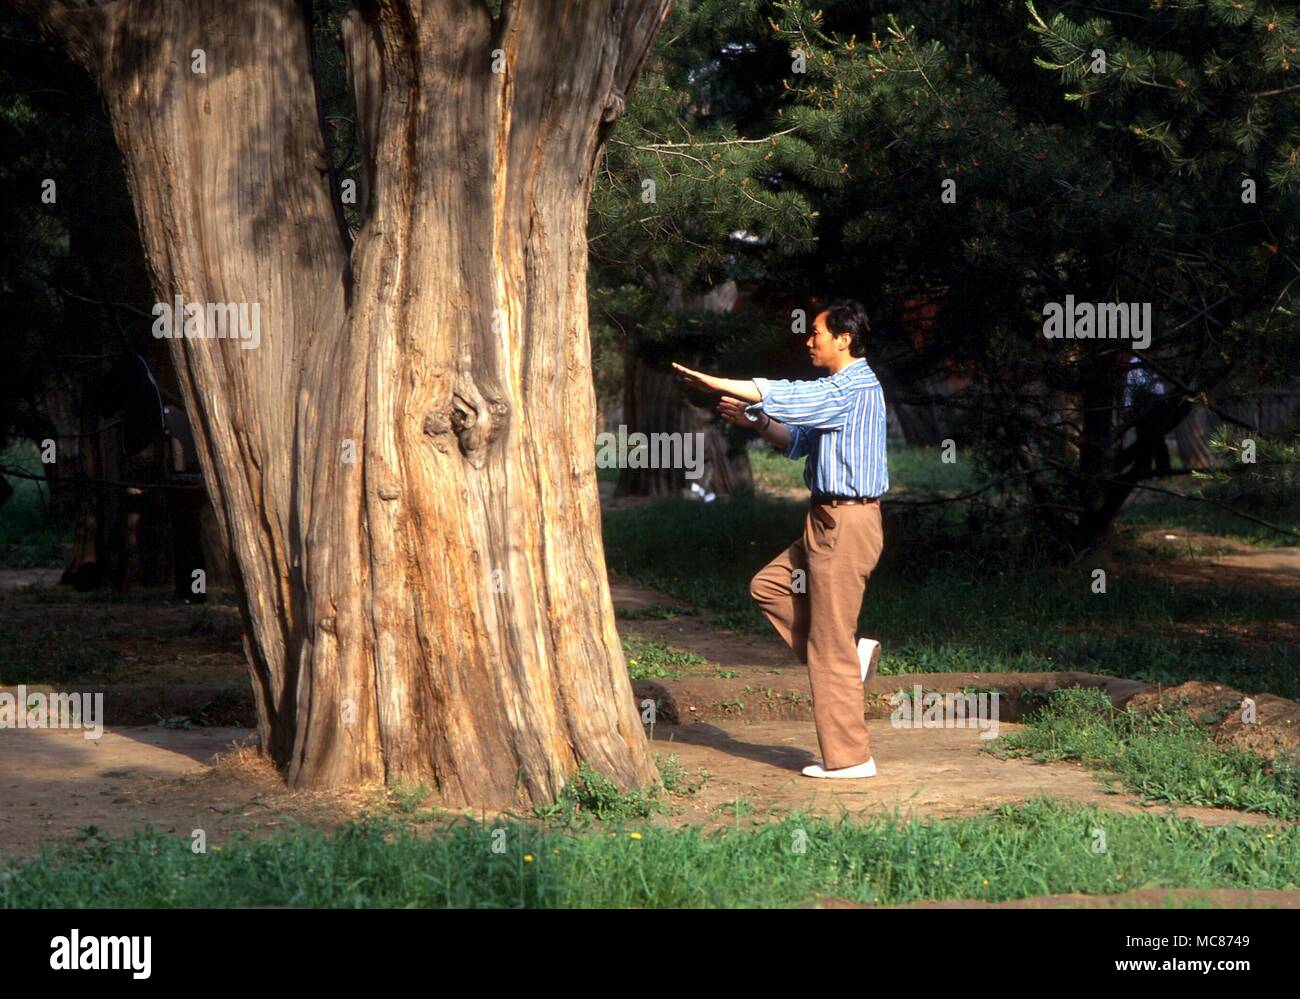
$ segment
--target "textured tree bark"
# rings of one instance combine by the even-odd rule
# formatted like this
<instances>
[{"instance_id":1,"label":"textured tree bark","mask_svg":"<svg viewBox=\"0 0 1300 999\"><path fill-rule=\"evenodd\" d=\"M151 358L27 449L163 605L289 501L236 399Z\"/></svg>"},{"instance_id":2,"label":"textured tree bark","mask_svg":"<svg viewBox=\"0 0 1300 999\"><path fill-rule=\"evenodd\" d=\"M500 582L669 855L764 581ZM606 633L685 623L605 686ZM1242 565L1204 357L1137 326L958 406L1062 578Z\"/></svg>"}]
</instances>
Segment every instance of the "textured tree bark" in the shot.
<instances>
[{"instance_id":1,"label":"textured tree bark","mask_svg":"<svg viewBox=\"0 0 1300 999\"><path fill-rule=\"evenodd\" d=\"M481 1L380 2L354 10L344 32L368 162L365 220L349 256L332 201L303 8L294 0L124 0L85 9L19 0L97 77L115 127L160 299L260 303L261 346L209 339L171 341L204 471L236 574L264 746L295 787L375 780L436 783L445 802L500 807L552 800L583 759L625 788L655 778L626 671L606 581L590 430L594 419L586 304L586 210L596 161L669 2L507 2L495 21ZM207 76L190 71L197 49L205 52Z\"/></svg>"}]
</instances>

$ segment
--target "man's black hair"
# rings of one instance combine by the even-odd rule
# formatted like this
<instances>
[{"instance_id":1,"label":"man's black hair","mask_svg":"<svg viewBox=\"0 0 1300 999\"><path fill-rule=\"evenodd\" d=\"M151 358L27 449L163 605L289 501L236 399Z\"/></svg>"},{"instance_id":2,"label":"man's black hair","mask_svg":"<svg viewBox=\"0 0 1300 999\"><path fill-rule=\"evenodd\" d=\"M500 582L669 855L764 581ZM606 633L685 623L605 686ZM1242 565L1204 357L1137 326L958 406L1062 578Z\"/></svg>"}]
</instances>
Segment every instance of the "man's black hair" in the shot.
<instances>
[{"instance_id":1,"label":"man's black hair","mask_svg":"<svg viewBox=\"0 0 1300 999\"><path fill-rule=\"evenodd\" d=\"M869 320L864 306L856 300L848 299L834 302L817 313L826 312L825 325L832 335L847 333L851 334L849 351L854 358L865 357L867 341L870 331Z\"/></svg>"}]
</instances>

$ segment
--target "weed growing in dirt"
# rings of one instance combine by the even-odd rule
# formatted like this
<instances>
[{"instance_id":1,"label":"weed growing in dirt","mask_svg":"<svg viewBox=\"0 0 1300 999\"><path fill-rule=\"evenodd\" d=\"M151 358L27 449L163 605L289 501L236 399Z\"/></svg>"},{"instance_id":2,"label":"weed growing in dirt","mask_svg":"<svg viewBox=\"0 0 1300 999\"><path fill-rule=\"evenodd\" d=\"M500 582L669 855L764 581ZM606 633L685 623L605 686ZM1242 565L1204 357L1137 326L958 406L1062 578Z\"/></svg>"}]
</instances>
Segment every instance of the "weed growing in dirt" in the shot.
<instances>
[{"instance_id":1,"label":"weed growing in dirt","mask_svg":"<svg viewBox=\"0 0 1300 999\"><path fill-rule=\"evenodd\" d=\"M627 662L629 674L632 679L663 678L680 678L689 670L708 665L708 661L697 654L675 648L661 641L649 640L634 635L622 638L622 644Z\"/></svg>"}]
</instances>

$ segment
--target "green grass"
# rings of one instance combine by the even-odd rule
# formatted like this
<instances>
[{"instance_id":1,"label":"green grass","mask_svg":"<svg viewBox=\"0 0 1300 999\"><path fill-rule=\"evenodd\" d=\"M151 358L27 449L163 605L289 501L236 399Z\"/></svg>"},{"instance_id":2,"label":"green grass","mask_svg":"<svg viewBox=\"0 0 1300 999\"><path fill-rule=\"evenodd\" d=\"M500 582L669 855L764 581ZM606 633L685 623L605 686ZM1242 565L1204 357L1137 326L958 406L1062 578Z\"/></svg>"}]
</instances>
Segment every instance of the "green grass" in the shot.
<instances>
[{"instance_id":1,"label":"green grass","mask_svg":"<svg viewBox=\"0 0 1300 999\"><path fill-rule=\"evenodd\" d=\"M209 604L205 603L188 607L188 621L177 629L182 634L192 636L209 636L223 642L239 642L242 635L242 623L238 614L224 613Z\"/></svg>"},{"instance_id":2,"label":"green grass","mask_svg":"<svg viewBox=\"0 0 1300 999\"><path fill-rule=\"evenodd\" d=\"M619 469L615 467L603 467L597 464L596 469L596 475L598 482L602 482L606 481L613 482L617 482L619 477Z\"/></svg>"},{"instance_id":3,"label":"green grass","mask_svg":"<svg viewBox=\"0 0 1300 999\"><path fill-rule=\"evenodd\" d=\"M1186 528L1164 525L1165 535L1159 538L1138 538L1134 525L1125 523L1117 529L1116 536L1124 546L1126 558L1150 563L1186 559L1210 558L1240 553L1240 547L1225 542L1207 541L1200 537L1187 536Z\"/></svg>"},{"instance_id":4,"label":"green grass","mask_svg":"<svg viewBox=\"0 0 1300 999\"><path fill-rule=\"evenodd\" d=\"M708 782L710 775L707 770L700 770L697 780L692 780L689 772L682 766L677 753L669 753L666 758L656 753L655 758L662 786L669 793L682 796L694 794Z\"/></svg>"},{"instance_id":5,"label":"green grass","mask_svg":"<svg viewBox=\"0 0 1300 999\"><path fill-rule=\"evenodd\" d=\"M73 523L71 517L53 508L45 483L11 476L8 480L15 491L0 509L0 568L20 569L61 567L64 561L63 547L73 539ZM11 446L0 453L0 465L17 468L32 474L41 474L42 468L38 454L30 447Z\"/></svg>"},{"instance_id":6,"label":"green grass","mask_svg":"<svg viewBox=\"0 0 1300 999\"><path fill-rule=\"evenodd\" d=\"M1293 889L1300 885L1300 827L1208 827L1162 814L1118 815L1043 799L956 821L901 820L896 814L865 822L790 814L778 822L741 823L710 831L622 823L580 834L527 822L458 820L447 829L421 834L399 819L365 819L329 833L305 827L263 836L239 835L195 855L189 839L146 830L128 838L109 838L87 827L80 843L47 849L35 859L0 861L0 905L7 907L230 907L234 906L570 908L800 906L823 894L866 903L899 903L942 898L972 898L996 901L1050 893L1111 893L1150 887Z\"/></svg>"},{"instance_id":7,"label":"green grass","mask_svg":"<svg viewBox=\"0 0 1300 999\"><path fill-rule=\"evenodd\" d=\"M925 493L954 494L969 491L977 485L979 480L972 462L957 452L957 460L950 463L944 462L942 449L938 447L911 447L891 445L886 452L891 490L900 489ZM748 454L756 487L770 490L805 489L804 472L806 458L791 460L766 444L750 447Z\"/></svg>"},{"instance_id":8,"label":"green grass","mask_svg":"<svg viewBox=\"0 0 1300 999\"><path fill-rule=\"evenodd\" d=\"M122 661L121 654L108 646L106 628L84 625L75 632L52 628L38 632L25 630L14 636L12 641L0 644L0 684L36 683L54 684L111 680Z\"/></svg>"},{"instance_id":9,"label":"green grass","mask_svg":"<svg viewBox=\"0 0 1300 999\"><path fill-rule=\"evenodd\" d=\"M1231 511L1209 503L1181 500L1174 497L1137 490L1124 507L1119 523L1129 525L1163 526L1222 537L1261 547L1287 547L1300 545L1300 537L1279 533L1235 515ZM1300 532L1300 500L1286 507L1257 514L1260 518L1283 528ZM1171 487L1166 483L1152 483L1166 489Z\"/></svg>"},{"instance_id":10,"label":"green grass","mask_svg":"<svg viewBox=\"0 0 1300 999\"><path fill-rule=\"evenodd\" d=\"M654 784L623 791L608 777L592 769L586 761L581 762L576 777L567 783L555 804L534 806L532 817L540 819L550 827L576 830L591 829L597 821L621 821L646 818L658 814L672 814L678 810L673 799L691 796L708 782L710 774L703 769L694 777L682 766L677 753L654 753L653 757L660 779Z\"/></svg>"},{"instance_id":11,"label":"green grass","mask_svg":"<svg viewBox=\"0 0 1300 999\"><path fill-rule=\"evenodd\" d=\"M644 639L638 636L626 636L621 639L631 679L666 678L676 679L697 668L709 664L706 659L694 653L678 649L661 641Z\"/></svg>"},{"instance_id":12,"label":"green grass","mask_svg":"<svg viewBox=\"0 0 1300 999\"><path fill-rule=\"evenodd\" d=\"M695 613L693 609L684 609L662 604L654 604L638 608L615 608L615 616L620 619L629 620L670 620L680 616L691 616Z\"/></svg>"},{"instance_id":13,"label":"green grass","mask_svg":"<svg viewBox=\"0 0 1300 999\"><path fill-rule=\"evenodd\" d=\"M806 489L803 478L805 465L804 457L794 460L788 459L765 443L749 447L747 452L756 488L775 490L796 489Z\"/></svg>"},{"instance_id":14,"label":"green grass","mask_svg":"<svg viewBox=\"0 0 1300 999\"><path fill-rule=\"evenodd\" d=\"M670 805L660 796L661 786L622 792L611 779L595 771L584 761L580 766L577 776L565 786L557 802L549 806L537 806L534 810L535 815L554 824L561 821L580 827L589 827L591 818L603 820L620 820L645 818L655 814L667 814L671 812ZM674 762L675 782L681 782L680 765Z\"/></svg>"},{"instance_id":15,"label":"green grass","mask_svg":"<svg viewBox=\"0 0 1300 999\"><path fill-rule=\"evenodd\" d=\"M1141 796L1143 800L1256 812L1283 819L1300 818L1300 770L1280 756L1273 767L1265 766L1255 754L1215 744L1206 723L1191 717L1177 705L1145 712L1114 709L1106 693L1096 689L1067 688L1052 693L1045 706L1022 730L1004 735L981 749L1003 757L1029 757L1041 762L1077 760L1118 777L1125 789Z\"/></svg>"},{"instance_id":16,"label":"green grass","mask_svg":"<svg viewBox=\"0 0 1300 999\"><path fill-rule=\"evenodd\" d=\"M917 447L895 446L888 449L888 465L891 488L899 488L921 493L958 494L971 491L979 486L981 482L970 453L957 448L952 453L954 461L944 462L944 449L937 447Z\"/></svg>"}]
</instances>

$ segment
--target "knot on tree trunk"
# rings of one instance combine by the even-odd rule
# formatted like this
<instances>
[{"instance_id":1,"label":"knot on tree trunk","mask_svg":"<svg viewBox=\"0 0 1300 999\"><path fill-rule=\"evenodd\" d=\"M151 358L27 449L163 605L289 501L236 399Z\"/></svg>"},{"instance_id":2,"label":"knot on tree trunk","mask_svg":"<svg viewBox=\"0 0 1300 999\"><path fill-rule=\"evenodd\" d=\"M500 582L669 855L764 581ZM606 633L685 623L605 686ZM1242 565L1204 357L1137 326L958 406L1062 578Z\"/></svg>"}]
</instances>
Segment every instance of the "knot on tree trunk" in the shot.
<instances>
[{"instance_id":1,"label":"knot on tree trunk","mask_svg":"<svg viewBox=\"0 0 1300 999\"><path fill-rule=\"evenodd\" d=\"M432 436L454 432L458 440L461 452L476 469L484 466L489 445L500 436L507 423L509 408L500 398L485 397L472 381L466 380L453 393L450 414L433 413L425 417L424 431Z\"/></svg>"}]
</instances>

